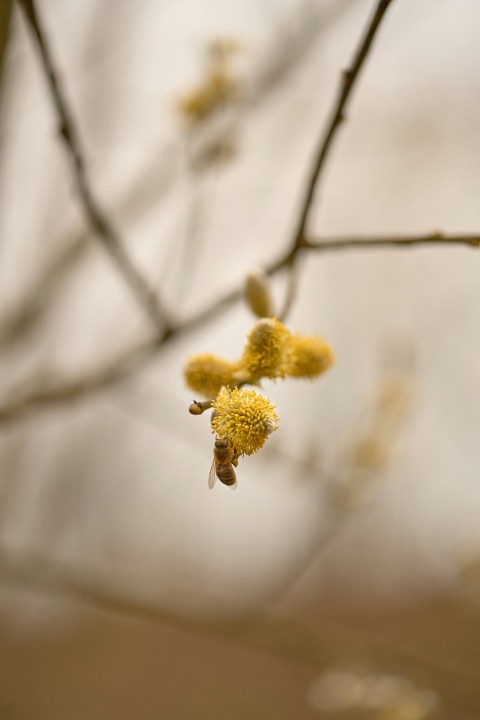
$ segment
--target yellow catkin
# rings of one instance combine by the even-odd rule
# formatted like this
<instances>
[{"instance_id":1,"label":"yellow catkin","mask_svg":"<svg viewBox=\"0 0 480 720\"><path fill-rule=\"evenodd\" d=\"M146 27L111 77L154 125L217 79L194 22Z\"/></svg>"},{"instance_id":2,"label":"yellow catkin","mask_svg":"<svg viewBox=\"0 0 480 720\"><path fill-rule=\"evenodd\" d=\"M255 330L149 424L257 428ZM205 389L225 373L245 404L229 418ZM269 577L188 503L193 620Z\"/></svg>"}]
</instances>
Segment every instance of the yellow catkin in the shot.
<instances>
[{"instance_id":1,"label":"yellow catkin","mask_svg":"<svg viewBox=\"0 0 480 720\"><path fill-rule=\"evenodd\" d=\"M274 318L265 318L257 322L249 333L241 360L241 364L255 380L264 377L273 379L285 377L290 362L291 342L291 334L283 324Z\"/></svg>"},{"instance_id":2,"label":"yellow catkin","mask_svg":"<svg viewBox=\"0 0 480 720\"><path fill-rule=\"evenodd\" d=\"M188 387L196 393L206 398L214 398L223 386L234 384L235 380L234 375L238 365L211 354L202 354L190 358L184 369L184 378Z\"/></svg>"},{"instance_id":3,"label":"yellow catkin","mask_svg":"<svg viewBox=\"0 0 480 720\"><path fill-rule=\"evenodd\" d=\"M238 98L241 87L241 81L231 69L231 58L240 47L235 41L218 39L210 45L204 77L198 85L178 100L178 111L189 124L195 126L206 120L221 108L226 107Z\"/></svg>"},{"instance_id":4,"label":"yellow catkin","mask_svg":"<svg viewBox=\"0 0 480 720\"><path fill-rule=\"evenodd\" d=\"M287 369L285 373L292 377L313 379L325 371L333 364L334 360L333 352L329 345L319 337L311 336L293 335L290 342L291 352Z\"/></svg>"},{"instance_id":5,"label":"yellow catkin","mask_svg":"<svg viewBox=\"0 0 480 720\"><path fill-rule=\"evenodd\" d=\"M250 455L258 451L264 444L270 434L278 428L278 418L273 404L266 398L253 390L235 388L231 390L227 388L223 388L216 399L212 404L214 411L212 422L212 429L222 439L229 439L238 454Z\"/></svg>"}]
</instances>

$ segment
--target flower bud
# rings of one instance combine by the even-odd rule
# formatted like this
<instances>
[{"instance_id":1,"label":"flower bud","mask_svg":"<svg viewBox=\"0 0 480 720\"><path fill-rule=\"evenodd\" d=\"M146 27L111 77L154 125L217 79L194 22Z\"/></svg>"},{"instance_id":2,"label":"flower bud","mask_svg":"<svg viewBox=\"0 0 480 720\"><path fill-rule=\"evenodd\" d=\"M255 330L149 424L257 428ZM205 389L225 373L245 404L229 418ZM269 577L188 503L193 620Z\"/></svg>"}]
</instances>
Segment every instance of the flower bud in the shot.
<instances>
[{"instance_id":1,"label":"flower bud","mask_svg":"<svg viewBox=\"0 0 480 720\"><path fill-rule=\"evenodd\" d=\"M267 276L262 271L248 274L245 280L244 291L245 300L250 309L257 317L262 318L270 317L273 313L273 303Z\"/></svg>"}]
</instances>

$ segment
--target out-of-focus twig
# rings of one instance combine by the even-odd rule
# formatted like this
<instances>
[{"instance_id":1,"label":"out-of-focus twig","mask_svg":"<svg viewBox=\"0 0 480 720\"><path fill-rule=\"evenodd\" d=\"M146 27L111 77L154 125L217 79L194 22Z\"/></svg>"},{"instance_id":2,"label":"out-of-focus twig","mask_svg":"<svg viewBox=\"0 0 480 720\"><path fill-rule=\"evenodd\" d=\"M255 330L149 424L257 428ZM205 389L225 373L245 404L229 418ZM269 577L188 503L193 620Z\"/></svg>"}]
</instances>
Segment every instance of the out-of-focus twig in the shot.
<instances>
[{"instance_id":1,"label":"out-of-focus twig","mask_svg":"<svg viewBox=\"0 0 480 720\"><path fill-rule=\"evenodd\" d=\"M30 334L37 325L51 297L66 278L70 269L74 268L89 246L86 234L80 234L67 244L63 245L60 252L52 256L44 269L35 280L23 300L0 316L0 350L11 348L17 341Z\"/></svg>"},{"instance_id":2,"label":"out-of-focus twig","mask_svg":"<svg viewBox=\"0 0 480 720\"><path fill-rule=\"evenodd\" d=\"M201 326L224 312L243 296L243 285L224 295L182 322L172 326L159 336L139 343L122 351L114 358L81 377L71 380L61 379L56 386L46 390L43 386L36 391L25 393L21 386L10 392L10 396L0 407L0 425L9 423L44 408L63 405L86 397L118 382L150 360L168 344ZM477 246L480 242L480 236L466 235L451 236L434 234L427 236L416 236L410 241L405 237L403 242L394 242L393 246L413 247L422 243L435 247L439 236L439 243L466 246ZM311 250L317 252L369 248L374 244L382 245L382 240L363 243L351 238L343 244L330 239L324 246L322 242L302 245L301 250ZM289 249L264 269L269 277L290 266L292 250ZM385 237L383 245L389 242Z\"/></svg>"},{"instance_id":3,"label":"out-of-focus twig","mask_svg":"<svg viewBox=\"0 0 480 720\"><path fill-rule=\"evenodd\" d=\"M279 312L278 317L282 322L286 320L290 312L297 293L299 278L299 263L295 260L289 264L288 271L286 288L282 306ZM294 257L297 258L297 252Z\"/></svg>"},{"instance_id":4,"label":"out-of-focus twig","mask_svg":"<svg viewBox=\"0 0 480 720\"><path fill-rule=\"evenodd\" d=\"M417 235L379 236L324 238L317 241L305 239L303 248L315 252L331 252L371 248L409 248L413 246L435 246L439 245L458 246L480 247L480 234L470 234L449 235L437 232L424 235Z\"/></svg>"},{"instance_id":5,"label":"out-of-focus twig","mask_svg":"<svg viewBox=\"0 0 480 720\"><path fill-rule=\"evenodd\" d=\"M0 85L3 77L3 70L5 54L10 31L11 19L11 15L13 4L13 0L3 0L0 3Z\"/></svg>"},{"instance_id":6,"label":"out-of-focus twig","mask_svg":"<svg viewBox=\"0 0 480 720\"><path fill-rule=\"evenodd\" d=\"M0 424L11 422L33 413L43 407L59 406L73 402L81 398L90 396L102 388L106 388L124 378L154 355L156 347L162 344L162 340L153 339L139 344L120 353L112 359L98 366L90 372L71 380L62 381L53 387L45 387L45 383L39 384L37 388L30 392L22 392L22 388L14 389L10 396L10 400L0 409ZM162 338L167 339L166 333Z\"/></svg>"},{"instance_id":7,"label":"out-of-focus twig","mask_svg":"<svg viewBox=\"0 0 480 720\"><path fill-rule=\"evenodd\" d=\"M0 409L0 424L12 421L39 409L62 404L85 397L121 379L148 360L169 342L198 327L223 312L242 296L242 290L238 287L184 321L169 327L156 337L124 351L111 361L86 375L71 381L60 381L56 387L48 389L40 388L36 391L26 393L21 389L13 392ZM370 248L377 241L367 240L366 244L354 238L343 239L338 243L331 239L324 242L311 242L306 238L305 229L313 199L316 185L336 131L341 122L347 102L386 10L392 0L380 0L372 17L350 69L344 73L341 91L316 156L311 175L308 181L293 241L289 248L265 268L266 274L272 275L283 269L291 269L301 251L324 252L355 248ZM459 235L451 237L437 233L431 235L396 238L391 242L384 238L383 244L412 247L422 243L435 246L446 243L471 246L478 246L480 237L471 235ZM18 0L28 4L29 0Z\"/></svg>"},{"instance_id":8,"label":"out-of-focus twig","mask_svg":"<svg viewBox=\"0 0 480 720\"><path fill-rule=\"evenodd\" d=\"M338 0L334 3L317 8L306 3L303 7L301 26L294 33L282 33L281 42L277 41L266 64L259 72L258 78L247 94L245 107L242 112L256 110L267 103L283 81L305 57L320 37L330 31L332 26L357 0ZM0 346L24 340L37 325L49 308L56 289L61 283L65 283L69 276L78 265L79 260L87 256L86 252L77 252L76 244L84 242L81 250L85 251L91 246L83 230L78 231L72 230L65 239L59 252L41 273L23 299L0 320ZM172 175L176 159L175 147L169 146L148 154L148 159L114 203L125 214L139 215L147 212L166 198L175 185ZM297 9L284 24L287 29L297 25ZM192 158L192 166L203 165L203 146L198 157ZM66 261L66 256L71 254L74 262Z\"/></svg>"},{"instance_id":9,"label":"out-of-focus twig","mask_svg":"<svg viewBox=\"0 0 480 720\"><path fill-rule=\"evenodd\" d=\"M92 229L105 248L116 267L125 280L136 299L153 322L158 332L162 333L168 324L166 313L158 298L130 258L115 228L99 203L93 192L88 178L73 116L60 85L53 59L34 0L17 0L24 12L31 30L38 44L44 71L47 78L51 95L60 123L60 132L71 159L77 188L84 210Z\"/></svg>"}]
</instances>

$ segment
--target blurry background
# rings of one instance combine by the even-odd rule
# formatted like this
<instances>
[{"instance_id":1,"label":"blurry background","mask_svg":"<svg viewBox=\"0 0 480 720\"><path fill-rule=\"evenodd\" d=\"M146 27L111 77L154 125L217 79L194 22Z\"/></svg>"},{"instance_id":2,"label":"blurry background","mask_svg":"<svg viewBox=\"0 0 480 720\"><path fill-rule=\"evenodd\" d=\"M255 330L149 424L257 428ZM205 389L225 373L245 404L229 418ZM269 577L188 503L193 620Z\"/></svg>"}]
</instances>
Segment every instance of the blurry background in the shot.
<instances>
[{"instance_id":1,"label":"blurry background","mask_svg":"<svg viewBox=\"0 0 480 720\"><path fill-rule=\"evenodd\" d=\"M254 318L242 302L162 348L121 382L48 408L31 408L14 418L1 413L17 396L89 375L118 353L149 338L153 331L101 246L93 238L82 210L35 44L17 7L13 7L2 71L0 145L0 718L7 720L129 720L133 718L374 718L378 720L471 719L480 717L480 515L478 258L474 249L437 247L311 255L302 262L297 296L287 323L293 330L325 337L336 353L336 366L316 382L265 383L264 390L277 406L281 427L258 455L240 461L237 493L206 487L213 450L208 418L188 415L192 395L183 385L182 368L188 355L206 352L237 358ZM246 274L276 257L290 241L312 153L335 96L341 70L348 63L374 3L370 0L121 1L41 0L39 10L78 128L91 182L136 263L180 321L242 283ZM480 87L479 4L473 0L395 0L384 21L319 189L311 231L313 236L480 232ZM198 98L220 63L232 86L215 113ZM287 279L278 275L272 290L280 306Z\"/></svg>"}]
</instances>

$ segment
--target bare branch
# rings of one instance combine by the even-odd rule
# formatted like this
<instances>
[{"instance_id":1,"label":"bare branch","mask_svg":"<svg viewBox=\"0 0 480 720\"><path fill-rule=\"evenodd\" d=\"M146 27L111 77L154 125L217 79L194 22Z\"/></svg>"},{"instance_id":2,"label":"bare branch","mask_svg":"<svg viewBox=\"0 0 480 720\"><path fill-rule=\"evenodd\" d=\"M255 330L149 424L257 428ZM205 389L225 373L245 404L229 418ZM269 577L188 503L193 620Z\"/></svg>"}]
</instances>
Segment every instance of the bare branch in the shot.
<instances>
[{"instance_id":1,"label":"bare branch","mask_svg":"<svg viewBox=\"0 0 480 720\"><path fill-rule=\"evenodd\" d=\"M480 247L480 235L444 235L438 231L427 235L405 236L351 237L327 238L316 241L305 240L304 246L308 251L319 252L331 252L370 248L408 248L421 245L429 246L438 245Z\"/></svg>"},{"instance_id":2,"label":"bare branch","mask_svg":"<svg viewBox=\"0 0 480 720\"><path fill-rule=\"evenodd\" d=\"M227 293L181 323L172 326L157 337L140 343L119 353L117 357L85 375L73 380L62 380L54 387L46 390L43 384L38 390L26 393L22 388L12 391L9 398L0 408L0 425L12 422L39 410L80 400L116 383L140 368L157 354L168 344L222 314L243 296L243 285ZM324 241L314 242L306 241L295 249L295 254L301 252L334 252L354 249L358 250L389 246L398 248L419 246L456 245L464 247L478 247L480 243L480 235L461 235L451 236L434 233L429 235L371 239L352 238L328 239ZM276 260L271 262L265 269L266 274L271 276L286 268L291 267L292 250L290 248Z\"/></svg>"},{"instance_id":3,"label":"bare branch","mask_svg":"<svg viewBox=\"0 0 480 720\"><path fill-rule=\"evenodd\" d=\"M0 424L7 423L31 414L44 407L59 406L70 403L93 394L100 389L104 389L118 382L153 356L156 348L163 343L168 335L164 334L161 340L156 339L141 343L134 347L123 351L113 359L90 372L75 379L61 381L53 387L45 387L45 383L38 383L38 387L34 390L26 393L19 388L11 392L10 399L0 410Z\"/></svg>"},{"instance_id":4,"label":"bare branch","mask_svg":"<svg viewBox=\"0 0 480 720\"><path fill-rule=\"evenodd\" d=\"M11 27L11 15L13 4L13 0L3 0L0 4L0 84L3 79L3 72L4 60Z\"/></svg>"},{"instance_id":5,"label":"bare branch","mask_svg":"<svg viewBox=\"0 0 480 720\"><path fill-rule=\"evenodd\" d=\"M306 225L308 220L317 184L337 131L345 118L345 111L349 99L357 81L383 17L392 0L379 0L378 4L357 50L352 64L342 75L342 80L339 95L326 128L322 134L319 146L312 165L311 174L306 186L306 191L299 215L293 243L294 247L301 245L304 239Z\"/></svg>"},{"instance_id":6,"label":"bare branch","mask_svg":"<svg viewBox=\"0 0 480 720\"><path fill-rule=\"evenodd\" d=\"M108 253L139 303L153 322L157 330L161 333L167 325L166 314L158 298L130 258L117 232L93 193L87 174L72 113L61 88L50 48L47 42L34 0L17 0L25 13L31 31L38 43L42 62L52 98L60 123L60 132L71 160L78 192L85 212L92 229Z\"/></svg>"},{"instance_id":7,"label":"bare branch","mask_svg":"<svg viewBox=\"0 0 480 720\"><path fill-rule=\"evenodd\" d=\"M295 253L295 262L291 262L289 269L288 267L287 284L282 307L278 315L278 317L282 322L286 320L289 314L297 293L299 278L299 268L298 263L296 260L297 255Z\"/></svg>"},{"instance_id":8,"label":"bare branch","mask_svg":"<svg viewBox=\"0 0 480 720\"><path fill-rule=\"evenodd\" d=\"M241 113L248 113L266 104L283 80L303 61L320 37L328 33L332 27L358 0L337 0L337 3L314 8L308 2L300 8L303 12L301 26L296 33L289 35L282 34L281 41L277 41L275 50L266 66L262 69L248 96ZM43 271L21 301L0 320L0 349L6 345L22 341L37 325L49 308L56 289L71 274L81 258L86 258L90 244L83 229L79 231L72 230L62 243L69 246L60 249L58 254ZM150 154L146 163L114 202L114 206L121 207L123 213L136 215L149 210L165 199L174 186L169 174L175 165L175 148L170 145ZM285 22L286 29L296 25L298 9ZM197 158L191 164L199 163Z\"/></svg>"},{"instance_id":9,"label":"bare branch","mask_svg":"<svg viewBox=\"0 0 480 720\"><path fill-rule=\"evenodd\" d=\"M295 297L297 281L297 275L292 271L298 257L296 251L305 241L305 230L311 210L317 185L334 139L339 128L345 119L345 112L349 99L357 81L383 17L392 0L379 0L375 10L360 43L350 67L342 73L342 78L338 97L326 126L322 133L318 148L315 154L309 179L307 183L303 200L298 217L292 241L292 250L289 262L290 271L287 280L287 287L282 316L283 320L287 315Z\"/></svg>"},{"instance_id":10,"label":"bare branch","mask_svg":"<svg viewBox=\"0 0 480 720\"><path fill-rule=\"evenodd\" d=\"M89 246L88 239L85 232L69 240L67 244L62 245L60 252L50 257L46 266L33 283L25 297L10 310L6 310L0 318L0 351L7 347L11 350L13 345L31 333L37 326L52 297L66 278L70 270L77 266L80 259L84 257Z\"/></svg>"},{"instance_id":11,"label":"bare branch","mask_svg":"<svg viewBox=\"0 0 480 720\"><path fill-rule=\"evenodd\" d=\"M372 239L351 238L329 239L318 242L309 241L305 236L305 228L313 199L316 185L337 129L341 123L346 105L385 12L392 0L380 0L358 49L351 67L344 74L340 94L317 153L299 217L297 230L291 247L265 268L267 275L273 275L284 269L292 269L299 254L303 251L325 252L386 246L402 247L422 244L434 245L441 244L479 246L480 237L472 235L448 236L437 233L424 236L400 237ZM18 391L11 394L11 398L0 409L0 424L10 422L39 409L62 404L85 397L119 381L142 365L169 342L200 326L223 312L243 296L241 288L236 288L183 322L161 331L157 337L121 352L115 359L86 375L73 380L60 382L57 386L49 389L42 388L32 392ZM284 313L288 311L293 298L293 289L287 296ZM68 144L78 165L79 158L74 145ZM32 0L19 0L25 7L33 9ZM53 81L52 90L58 94L58 84ZM41 33L38 41L45 52ZM44 64L49 67L48 53ZM80 171L79 179L84 178ZM34 23L34 30L39 25Z\"/></svg>"}]
</instances>

